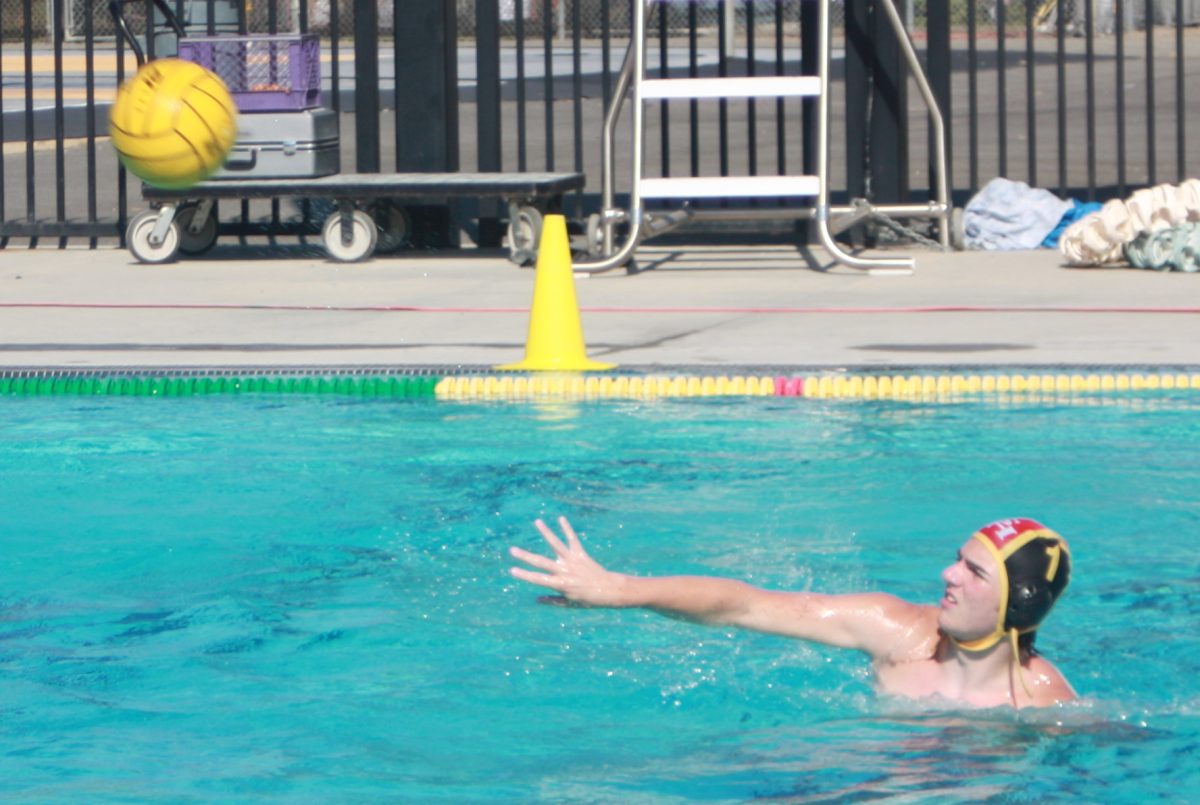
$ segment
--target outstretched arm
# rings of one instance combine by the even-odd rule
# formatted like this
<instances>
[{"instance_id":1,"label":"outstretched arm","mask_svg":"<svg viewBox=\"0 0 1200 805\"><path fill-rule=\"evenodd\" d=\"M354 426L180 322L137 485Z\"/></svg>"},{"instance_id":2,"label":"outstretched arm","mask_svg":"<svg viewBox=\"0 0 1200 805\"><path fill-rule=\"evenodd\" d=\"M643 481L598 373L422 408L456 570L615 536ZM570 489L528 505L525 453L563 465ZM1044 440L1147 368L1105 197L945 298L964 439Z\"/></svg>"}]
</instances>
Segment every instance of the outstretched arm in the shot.
<instances>
[{"instance_id":1,"label":"outstretched arm","mask_svg":"<svg viewBox=\"0 0 1200 805\"><path fill-rule=\"evenodd\" d=\"M878 659L912 643L928 622L924 609L884 594L829 595L767 591L739 581L701 576L639 577L608 571L588 555L566 518L558 519L565 541L540 519L534 523L554 553L553 558L511 547L510 554L536 570L512 567L512 576L559 592L570 601L597 607L643 607L705 623L733 626L804 639L837 647L859 649Z\"/></svg>"}]
</instances>

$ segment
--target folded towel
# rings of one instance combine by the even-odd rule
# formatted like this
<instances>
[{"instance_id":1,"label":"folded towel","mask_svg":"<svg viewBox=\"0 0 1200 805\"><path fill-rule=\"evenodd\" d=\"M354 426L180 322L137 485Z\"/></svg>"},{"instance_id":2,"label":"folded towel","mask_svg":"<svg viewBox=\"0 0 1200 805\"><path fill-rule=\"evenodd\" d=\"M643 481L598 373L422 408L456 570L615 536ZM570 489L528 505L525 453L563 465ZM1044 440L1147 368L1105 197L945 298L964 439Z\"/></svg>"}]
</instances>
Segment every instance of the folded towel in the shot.
<instances>
[{"instance_id":1,"label":"folded towel","mask_svg":"<svg viewBox=\"0 0 1200 805\"><path fill-rule=\"evenodd\" d=\"M998 178L992 180L971 199L964 210L963 219L964 244L968 250L1017 250L1037 248L1071 208L1071 202L1060 199L1048 190L1033 188L1022 182Z\"/></svg>"}]
</instances>

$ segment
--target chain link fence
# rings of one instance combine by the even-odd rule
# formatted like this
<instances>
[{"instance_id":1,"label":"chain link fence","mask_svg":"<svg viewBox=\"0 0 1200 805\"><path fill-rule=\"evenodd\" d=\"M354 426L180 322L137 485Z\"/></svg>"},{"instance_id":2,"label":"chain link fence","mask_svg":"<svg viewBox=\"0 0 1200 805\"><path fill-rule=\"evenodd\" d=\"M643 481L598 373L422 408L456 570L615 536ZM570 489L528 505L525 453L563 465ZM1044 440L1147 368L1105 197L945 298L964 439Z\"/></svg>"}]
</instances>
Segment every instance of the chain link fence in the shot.
<instances>
[{"instance_id":1,"label":"chain link fence","mask_svg":"<svg viewBox=\"0 0 1200 805\"><path fill-rule=\"evenodd\" d=\"M777 21L782 21L785 35L795 34L799 0L665 0L650 16L653 36L688 38L693 20L700 38L715 38L723 28L730 42L744 41L751 27L756 37L775 37ZM629 36L631 4L628 0L490 0L498 3L503 37L511 39L519 33L526 37L562 41L572 39L577 28L582 38ZM1057 14L1062 12L1067 33L1079 36L1086 34L1088 0L950 0L952 25L967 27L973 10L977 29L994 29L1002 12L1008 35L1021 35L1030 16L1039 33L1055 34ZM248 32L298 30L304 1L308 30L327 35L332 31L331 0L214 0L215 18L220 20L226 7L236 16L242 6ZM1183 0L1178 11L1176 0L1091 0L1091 23L1096 34L1107 35L1116 31L1119 8L1124 30L1144 28L1148 18L1153 25L1174 25L1178 14L1183 25L1200 25L1200 0ZM27 24L35 37L50 38L53 28L53 0L0 0L0 34L6 40L22 40ZM62 0L65 38L78 41L85 37L89 2L91 6L93 32L97 38L111 38L116 30L105 0ZM479 0L457 0L459 37L469 39L474 35L476 4ZM337 0L337 28L344 38L353 30L354 0ZM915 0L903 11L910 30L924 30L926 0ZM381 34L391 35L395 23L393 0L377 0ZM134 31L144 30L146 3L128 3L127 16ZM192 9L207 9L206 0L169 1L190 22ZM832 25L841 26L844 0L832 0Z\"/></svg>"}]
</instances>

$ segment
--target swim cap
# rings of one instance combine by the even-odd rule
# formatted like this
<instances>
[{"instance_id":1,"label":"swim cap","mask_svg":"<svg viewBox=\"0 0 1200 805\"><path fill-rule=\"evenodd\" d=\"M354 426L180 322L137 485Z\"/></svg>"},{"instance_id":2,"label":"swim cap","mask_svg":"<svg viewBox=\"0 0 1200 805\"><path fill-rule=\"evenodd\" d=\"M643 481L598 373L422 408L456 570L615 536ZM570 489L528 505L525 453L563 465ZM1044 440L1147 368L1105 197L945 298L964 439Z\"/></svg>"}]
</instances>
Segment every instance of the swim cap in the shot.
<instances>
[{"instance_id":1,"label":"swim cap","mask_svg":"<svg viewBox=\"0 0 1200 805\"><path fill-rule=\"evenodd\" d=\"M999 569L1001 595L997 625L992 633L976 640L962 642L955 640L956 645L970 651L985 651L1009 635L1015 647L1018 635L1034 632L1068 584L1070 572L1070 558L1067 543L1059 534L1036 521L1026 518L1010 518L991 523L978 530L972 537L985 545L996 560Z\"/></svg>"}]
</instances>

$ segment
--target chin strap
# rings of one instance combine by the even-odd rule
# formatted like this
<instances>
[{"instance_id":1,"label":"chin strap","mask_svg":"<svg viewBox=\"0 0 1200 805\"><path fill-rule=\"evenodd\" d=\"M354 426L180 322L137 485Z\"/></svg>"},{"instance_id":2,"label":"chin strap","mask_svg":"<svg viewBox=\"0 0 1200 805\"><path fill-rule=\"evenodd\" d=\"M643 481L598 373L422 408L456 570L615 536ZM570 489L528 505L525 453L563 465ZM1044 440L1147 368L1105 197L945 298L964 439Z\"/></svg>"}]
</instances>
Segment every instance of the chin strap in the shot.
<instances>
[{"instance_id":1,"label":"chin strap","mask_svg":"<svg viewBox=\"0 0 1200 805\"><path fill-rule=\"evenodd\" d=\"M958 648L969 652L976 653L988 650L1000 642L1006 636L1004 631L998 628L996 631L984 637L968 641L961 641L953 637L950 637L951 642Z\"/></svg>"},{"instance_id":2,"label":"chin strap","mask_svg":"<svg viewBox=\"0 0 1200 805\"><path fill-rule=\"evenodd\" d=\"M1018 630L1014 627L1009 630L1010 645L1012 650L1013 674L1020 680L1022 687L1029 698L1032 699L1033 695L1026 682L1019 658Z\"/></svg>"}]
</instances>

